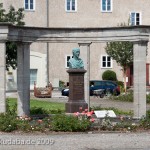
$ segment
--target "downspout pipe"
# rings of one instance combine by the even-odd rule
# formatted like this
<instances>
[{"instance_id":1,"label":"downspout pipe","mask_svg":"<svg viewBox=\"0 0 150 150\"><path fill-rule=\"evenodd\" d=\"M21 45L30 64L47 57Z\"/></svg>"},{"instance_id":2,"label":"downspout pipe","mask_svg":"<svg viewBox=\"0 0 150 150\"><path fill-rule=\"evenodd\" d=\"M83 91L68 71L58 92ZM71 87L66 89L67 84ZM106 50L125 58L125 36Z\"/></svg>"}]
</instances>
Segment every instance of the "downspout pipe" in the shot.
<instances>
[{"instance_id":1,"label":"downspout pipe","mask_svg":"<svg viewBox=\"0 0 150 150\"><path fill-rule=\"evenodd\" d=\"M49 43L48 42L46 43L47 49L46 47L47 51L46 49L47 57L47 86L49 83L49 79L50 81L49 76ZM46 5L47 13L46 11L47 16L46 14L47 17L46 22L47 29L49 26L49 0L47 0L46 4L47 6Z\"/></svg>"}]
</instances>

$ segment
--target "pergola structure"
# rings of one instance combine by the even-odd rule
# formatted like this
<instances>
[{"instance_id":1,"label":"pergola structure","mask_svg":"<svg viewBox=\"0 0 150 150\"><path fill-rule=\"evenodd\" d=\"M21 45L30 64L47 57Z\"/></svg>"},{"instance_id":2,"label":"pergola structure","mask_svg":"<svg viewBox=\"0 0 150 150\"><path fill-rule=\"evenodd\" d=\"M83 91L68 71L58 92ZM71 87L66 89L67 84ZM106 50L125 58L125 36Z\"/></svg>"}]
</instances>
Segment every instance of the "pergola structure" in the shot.
<instances>
[{"instance_id":1,"label":"pergola structure","mask_svg":"<svg viewBox=\"0 0 150 150\"><path fill-rule=\"evenodd\" d=\"M0 112L6 112L6 96L5 92L6 88L6 76L5 71L6 67L5 60L6 46L5 42L10 41L15 41L17 44L17 61L18 65L17 70L17 82L18 104L18 116L26 115L30 115L30 45L34 42L64 43L78 43L80 47L81 52L86 56L84 60L87 71L85 78L85 98L89 101L89 78L90 67L89 63L90 53L90 44L95 43L115 41L130 41L134 43L134 48L133 50L134 56L134 101L133 106L134 104L134 118L140 118L146 115L146 53L147 45L149 40L150 26L135 26L129 27L95 28L50 28L28 27L24 27L14 26L10 24L5 23L1 23L0 26Z\"/></svg>"}]
</instances>

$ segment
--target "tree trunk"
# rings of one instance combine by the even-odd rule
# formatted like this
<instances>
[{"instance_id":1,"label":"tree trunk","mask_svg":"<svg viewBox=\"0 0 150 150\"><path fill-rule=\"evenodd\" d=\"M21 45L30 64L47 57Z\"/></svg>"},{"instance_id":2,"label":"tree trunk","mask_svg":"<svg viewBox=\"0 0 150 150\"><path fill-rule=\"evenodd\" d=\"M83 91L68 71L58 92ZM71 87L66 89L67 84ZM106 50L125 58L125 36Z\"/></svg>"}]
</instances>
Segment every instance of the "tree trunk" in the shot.
<instances>
[{"instance_id":1,"label":"tree trunk","mask_svg":"<svg viewBox=\"0 0 150 150\"><path fill-rule=\"evenodd\" d=\"M123 69L123 73L124 81L124 92L126 93L127 88L126 79L126 69Z\"/></svg>"}]
</instances>

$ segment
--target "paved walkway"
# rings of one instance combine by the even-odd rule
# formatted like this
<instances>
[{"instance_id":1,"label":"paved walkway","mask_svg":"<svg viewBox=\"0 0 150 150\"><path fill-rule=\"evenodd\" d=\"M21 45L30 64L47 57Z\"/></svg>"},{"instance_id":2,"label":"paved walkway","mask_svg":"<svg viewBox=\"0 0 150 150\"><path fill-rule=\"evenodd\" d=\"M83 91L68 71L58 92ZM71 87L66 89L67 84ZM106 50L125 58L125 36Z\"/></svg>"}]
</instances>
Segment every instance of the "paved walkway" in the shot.
<instances>
[{"instance_id":1,"label":"paved walkway","mask_svg":"<svg viewBox=\"0 0 150 150\"><path fill-rule=\"evenodd\" d=\"M11 134L1 134L0 137L0 150L150 150L150 133L148 132L146 133L101 133L93 134L89 133L89 134L85 133L81 134L82 133L68 134L61 134L41 135L23 134L25 135Z\"/></svg>"}]
</instances>

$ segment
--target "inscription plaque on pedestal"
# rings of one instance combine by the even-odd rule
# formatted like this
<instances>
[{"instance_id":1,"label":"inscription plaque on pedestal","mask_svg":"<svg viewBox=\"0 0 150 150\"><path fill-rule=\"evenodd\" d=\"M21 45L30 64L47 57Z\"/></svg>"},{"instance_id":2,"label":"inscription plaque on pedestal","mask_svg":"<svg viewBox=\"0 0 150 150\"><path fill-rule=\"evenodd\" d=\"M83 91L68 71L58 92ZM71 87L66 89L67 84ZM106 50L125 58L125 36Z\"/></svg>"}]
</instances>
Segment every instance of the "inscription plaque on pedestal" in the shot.
<instances>
[{"instance_id":1,"label":"inscription plaque on pedestal","mask_svg":"<svg viewBox=\"0 0 150 150\"><path fill-rule=\"evenodd\" d=\"M83 107L81 108L86 109L88 108L88 104L85 102L84 95L84 75L86 71L87 70L81 69L70 69L67 71L69 74L69 99L67 103L66 104L66 112L68 113L72 113L77 112L79 111L79 107Z\"/></svg>"}]
</instances>

